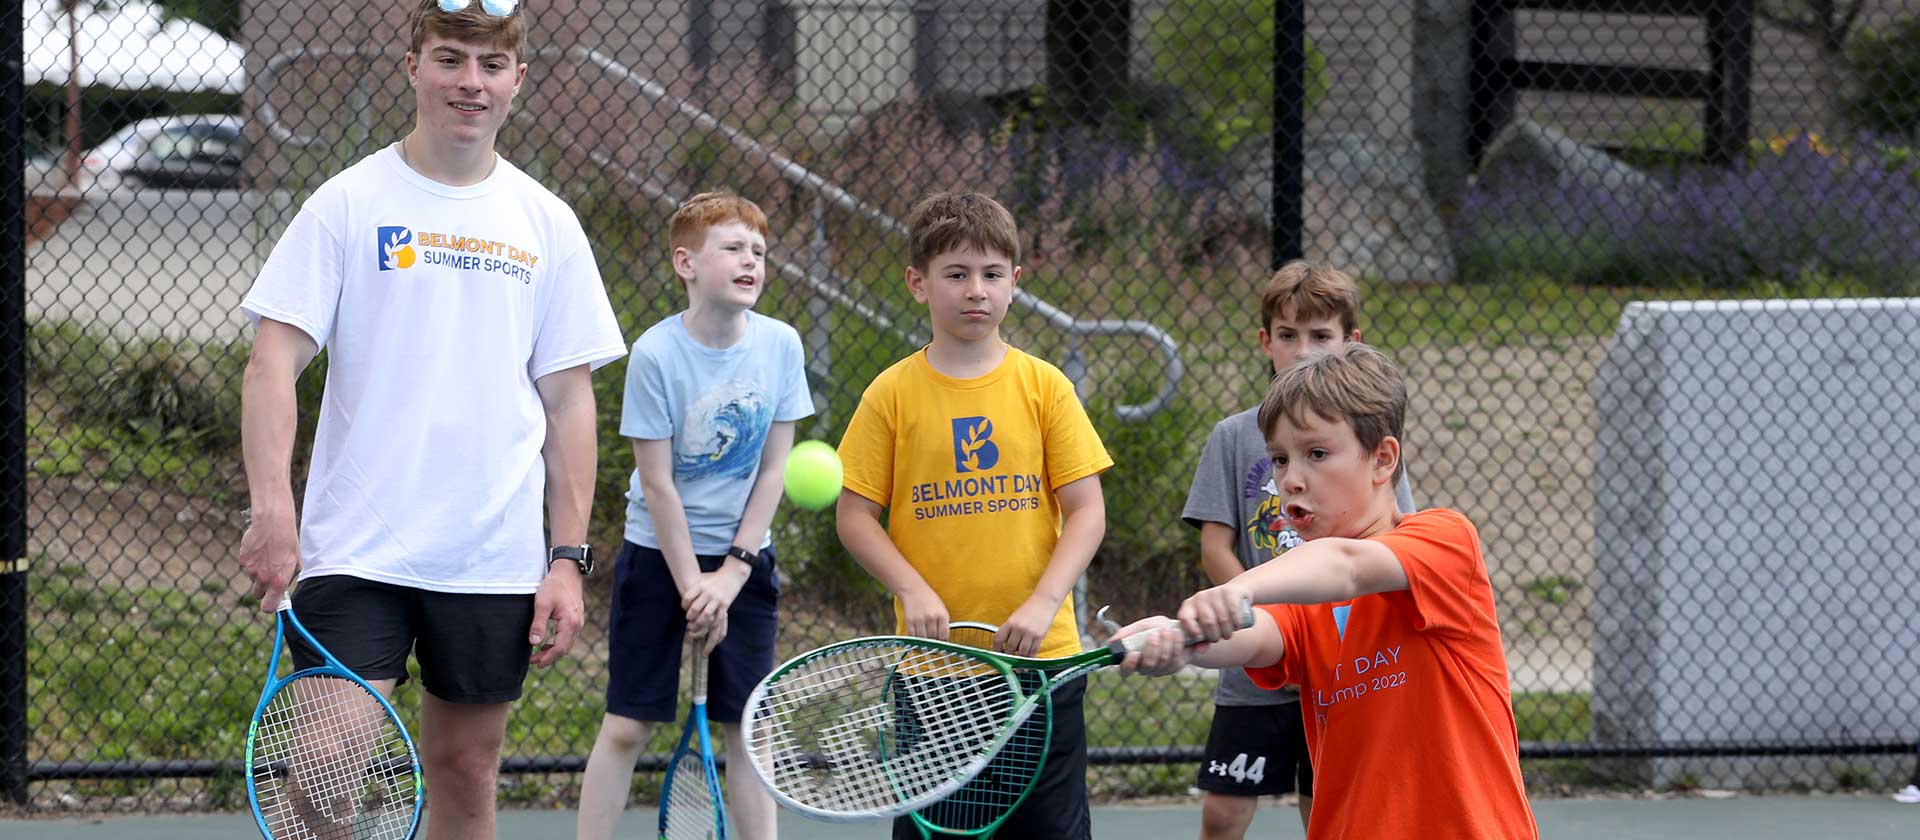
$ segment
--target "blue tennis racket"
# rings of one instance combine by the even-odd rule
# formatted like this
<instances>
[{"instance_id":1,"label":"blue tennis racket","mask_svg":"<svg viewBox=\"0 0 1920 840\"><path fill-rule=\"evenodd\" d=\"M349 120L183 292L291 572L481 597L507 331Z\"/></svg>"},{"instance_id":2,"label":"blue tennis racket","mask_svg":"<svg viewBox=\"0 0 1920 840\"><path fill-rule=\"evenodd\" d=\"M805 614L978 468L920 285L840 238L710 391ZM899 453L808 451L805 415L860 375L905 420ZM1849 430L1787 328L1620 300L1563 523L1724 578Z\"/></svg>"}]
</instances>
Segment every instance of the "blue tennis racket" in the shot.
<instances>
[{"instance_id":1,"label":"blue tennis racket","mask_svg":"<svg viewBox=\"0 0 1920 840\"><path fill-rule=\"evenodd\" d=\"M660 797L659 814L659 840L725 840L727 835L724 799L720 786L707 716L707 655L703 652L705 637L692 637L691 642L692 669L691 682L691 705L686 725L669 762Z\"/></svg>"},{"instance_id":2,"label":"blue tennis racket","mask_svg":"<svg viewBox=\"0 0 1920 840\"><path fill-rule=\"evenodd\" d=\"M424 781L413 742L391 705L377 690L343 665L302 626L292 610L290 593L278 608L275 635L264 688L249 727L246 744L247 792L257 826L267 840L410 840L415 836L424 799ZM290 629L323 660L324 664L277 677Z\"/></svg>"}]
</instances>

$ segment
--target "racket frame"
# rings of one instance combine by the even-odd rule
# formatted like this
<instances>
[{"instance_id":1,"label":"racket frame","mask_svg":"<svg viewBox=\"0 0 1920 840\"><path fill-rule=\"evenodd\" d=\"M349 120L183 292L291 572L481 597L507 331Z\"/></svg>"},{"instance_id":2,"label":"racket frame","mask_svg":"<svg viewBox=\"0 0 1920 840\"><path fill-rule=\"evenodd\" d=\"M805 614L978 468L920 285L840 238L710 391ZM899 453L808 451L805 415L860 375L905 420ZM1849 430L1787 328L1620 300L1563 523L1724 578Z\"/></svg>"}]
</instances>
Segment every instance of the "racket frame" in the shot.
<instances>
[{"instance_id":1,"label":"racket frame","mask_svg":"<svg viewBox=\"0 0 1920 840\"><path fill-rule=\"evenodd\" d=\"M965 795L968 786L990 771L995 761L1006 755L1013 744L1011 739L992 755L986 765L946 799L934 802L911 813L910 818L920 833L923 840L934 840L939 836L960 837L989 837L1020 807L1037 784L1040 774L1044 771L1051 745L1052 722L1050 691L1042 691L1040 704L1015 731L1016 738L1020 728L1033 724L1038 715L1040 748L1023 787L1013 801L1004 807L996 817L984 825L970 829L940 825L929 814L948 804L953 797ZM994 634L998 632L998 626L983 622L962 621L949 624L949 640L953 630L974 630ZM1041 686L1046 685L1046 677L1042 674L1036 674Z\"/></svg>"},{"instance_id":2,"label":"racket frame","mask_svg":"<svg viewBox=\"0 0 1920 840\"><path fill-rule=\"evenodd\" d=\"M1057 687L1099 669L1116 664L1143 646L1150 633L1177 630L1176 624L1145 632L1070 656L1054 658L1020 657L922 637L894 635L868 636L830 644L800 654L780 664L755 687L743 709L742 734L755 776L781 805L823 822L850 822L903 816L942 800L972 780L1017 733L1047 695ZM765 706L768 693L777 686L781 677L818 658L829 657L842 650L884 646L939 651L960 655L990 668L1003 677L1015 701L1008 721L1002 725L992 741L945 781L915 796L902 796L889 806L862 810L832 810L798 800L775 784L761 760L764 722L771 716L755 713ZM1043 681L1041 690L1027 691L1013 671L1017 669L1039 671ZM1241 630L1254 626L1254 611L1251 601L1242 601L1237 622Z\"/></svg>"},{"instance_id":3,"label":"racket frame","mask_svg":"<svg viewBox=\"0 0 1920 840\"><path fill-rule=\"evenodd\" d=\"M268 840L276 840L260 808L254 765L259 726L271 701L283 687L299 679L315 676L337 677L356 684L376 700L385 714L393 721L405 747L415 786L412 811L406 838L416 837L425 799L424 778L416 747L410 733L392 705L382 693L342 663L302 625L294 613L289 592L284 594L276 612L276 629L264 687L249 724L245 746L246 789L251 813L262 836ZM285 647L289 627L324 660L322 665L296 670L284 677L278 677L280 659Z\"/></svg>"},{"instance_id":4,"label":"racket frame","mask_svg":"<svg viewBox=\"0 0 1920 840\"><path fill-rule=\"evenodd\" d=\"M922 637L881 635L845 640L802 653L776 667L750 694L743 715L743 730L755 775L782 806L826 822L850 822L903 816L946 798L976 776L1020 729L1054 687L1120 661L1129 651L1121 641L1066 657L1046 659L1013 656ZM800 801L773 783L760 759L761 725L755 711L763 707L768 693L779 684L779 678L817 658L823 658L848 649L885 646L940 651L964 656L989 669L1005 680L1010 697L1015 698L1010 713L993 740L946 781L915 796L899 798L888 807L857 811L831 810ZM1042 671L1043 687L1029 692L1013 672L1016 668Z\"/></svg>"},{"instance_id":5,"label":"racket frame","mask_svg":"<svg viewBox=\"0 0 1920 840\"><path fill-rule=\"evenodd\" d=\"M728 836L724 797L717 770L707 709L708 675L708 655L702 651L704 638L694 637L688 650L694 658L691 664L691 700L688 720L677 745L668 762L659 797L658 828L660 840L667 840L672 787L676 780L680 760L690 752L693 740L697 737L703 771L703 782L707 787L713 812L714 826L713 840L725 840Z\"/></svg>"}]
</instances>

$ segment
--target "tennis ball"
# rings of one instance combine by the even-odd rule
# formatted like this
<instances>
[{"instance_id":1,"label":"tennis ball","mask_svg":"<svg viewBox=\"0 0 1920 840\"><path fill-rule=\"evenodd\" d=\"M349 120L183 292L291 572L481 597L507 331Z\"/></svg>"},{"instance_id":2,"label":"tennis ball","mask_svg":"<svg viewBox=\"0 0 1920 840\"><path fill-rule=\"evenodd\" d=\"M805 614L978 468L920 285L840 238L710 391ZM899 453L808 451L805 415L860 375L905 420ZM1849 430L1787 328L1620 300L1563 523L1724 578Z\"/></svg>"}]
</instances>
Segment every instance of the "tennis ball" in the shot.
<instances>
[{"instance_id":1,"label":"tennis ball","mask_svg":"<svg viewBox=\"0 0 1920 840\"><path fill-rule=\"evenodd\" d=\"M797 505L808 510L821 510L833 504L841 492L843 476L841 462L834 448L823 441L811 440L794 445L788 456L784 477L784 488L789 499Z\"/></svg>"}]
</instances>

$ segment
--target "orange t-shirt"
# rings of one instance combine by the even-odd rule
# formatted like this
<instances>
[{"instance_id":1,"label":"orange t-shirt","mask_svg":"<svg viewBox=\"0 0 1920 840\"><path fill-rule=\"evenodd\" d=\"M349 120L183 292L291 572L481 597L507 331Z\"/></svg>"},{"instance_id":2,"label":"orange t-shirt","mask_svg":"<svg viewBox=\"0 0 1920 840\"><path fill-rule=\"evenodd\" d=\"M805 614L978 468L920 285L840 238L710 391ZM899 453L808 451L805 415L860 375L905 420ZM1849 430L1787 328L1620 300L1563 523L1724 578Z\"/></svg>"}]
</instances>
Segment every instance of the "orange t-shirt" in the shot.
<instances>
[{"instance_id":1,"label":"orange t-shirt","mask_svg":"<svg viewBox=\"0 0 1920 840\"><path fill-rule=\"evenodd\" d=\"M1268 689L1297 683L1316 785L1309 840L1331 840L1418 837L1434 840L1508 840L1539 837L1519 769L1517 733L1495 603L1476 530L1461 513L1434 508L1406 516L1396 529L1372 538L1388 546L1402 562L1409 589L1366 596L1341 605L1261 605L1274 619L1284 639L1285 656L1271 667L1245 669L1254 682Z\"/></svg>"}]
</instances>

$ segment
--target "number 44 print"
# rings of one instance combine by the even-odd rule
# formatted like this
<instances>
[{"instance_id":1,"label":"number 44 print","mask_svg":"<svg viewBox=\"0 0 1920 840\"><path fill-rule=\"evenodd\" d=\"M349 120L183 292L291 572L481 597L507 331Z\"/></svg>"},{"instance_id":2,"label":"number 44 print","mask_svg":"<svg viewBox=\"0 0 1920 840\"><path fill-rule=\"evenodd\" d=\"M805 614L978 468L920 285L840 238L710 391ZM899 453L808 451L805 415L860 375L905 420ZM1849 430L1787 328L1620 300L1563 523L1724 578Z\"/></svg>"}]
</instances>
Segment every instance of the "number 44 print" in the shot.
<instances>
[{"instance_id":1,"label":"number 44 print","mask_svg":"<svg viewBox=\"0 0 1920 840\"><path fill-rule=\"evenodd\" d=\"M1255 757L1250 764L1248 754L1239 753L1230 764L1217 761L1209 762L1208 772L1217 776L1233 778L1237 782L1251 782L1258 785L1263 781L1265 764L1267 760L1265 756Z\"/></svg>"}]
</instances>

